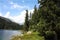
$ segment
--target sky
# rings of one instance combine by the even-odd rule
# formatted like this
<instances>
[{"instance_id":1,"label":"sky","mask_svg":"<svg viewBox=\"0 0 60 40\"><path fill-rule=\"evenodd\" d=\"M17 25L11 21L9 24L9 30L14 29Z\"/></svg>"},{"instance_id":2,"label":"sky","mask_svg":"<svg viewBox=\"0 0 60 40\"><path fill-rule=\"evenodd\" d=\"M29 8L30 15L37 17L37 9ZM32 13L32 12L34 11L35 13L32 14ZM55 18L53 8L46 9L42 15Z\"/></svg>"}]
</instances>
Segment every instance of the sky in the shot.
<instances>
[{"instance_id":1,"label":"sky","mask_svg":"<svg viewBox=\"0 0 60 40\"><path fill-rule=\"evenodd\" d=\"M33 13L34 7L35 5L38 6L38 4L37 0L0 0L0 16L2 16L6 18L8 18L13 21L17 23L22 24L24 23L26 11L25 12L26 8L29 12L30 14L30 12Z\"/></svg>"}]
</instances>

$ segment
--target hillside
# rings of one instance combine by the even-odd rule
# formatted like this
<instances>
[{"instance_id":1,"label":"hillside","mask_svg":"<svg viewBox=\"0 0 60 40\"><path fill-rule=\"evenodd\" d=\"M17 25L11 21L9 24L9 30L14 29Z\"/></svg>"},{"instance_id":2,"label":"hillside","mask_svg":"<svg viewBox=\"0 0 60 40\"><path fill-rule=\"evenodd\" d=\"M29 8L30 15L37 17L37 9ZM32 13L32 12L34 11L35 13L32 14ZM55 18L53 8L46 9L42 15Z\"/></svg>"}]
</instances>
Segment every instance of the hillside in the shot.
<instances>
[{"instance_id":1,"label":"hillside","mask_svg":"<svg viewBox=\"0 0 60 40\"><path fill-rule=\"evenodd\" d=\"M18 30L22 28L22 25L19 24L12 21L11 20L0 16L0 29L9 29Z\"/></svg>"}]
</instances>

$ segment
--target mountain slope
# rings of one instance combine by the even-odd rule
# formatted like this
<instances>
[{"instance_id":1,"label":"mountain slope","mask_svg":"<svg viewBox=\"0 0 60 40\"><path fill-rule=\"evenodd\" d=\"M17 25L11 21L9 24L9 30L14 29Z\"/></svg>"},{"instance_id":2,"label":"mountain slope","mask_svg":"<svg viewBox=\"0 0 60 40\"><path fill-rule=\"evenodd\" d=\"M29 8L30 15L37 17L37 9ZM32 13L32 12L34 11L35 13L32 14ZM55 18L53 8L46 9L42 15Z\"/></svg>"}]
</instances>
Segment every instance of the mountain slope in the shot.
<instances>
[{"instance_id":1,"label":"mountain slope","mask_svg":"<svg viewBox=\"0 0 60 40\"><path fill-rule=\"evenodd\" d=\"M0 16L0 29L9 29L18 30L22 28L22 25L20 25L17 23L13 22L10 20L6 18Z\"/></svg>"}]
</instances>

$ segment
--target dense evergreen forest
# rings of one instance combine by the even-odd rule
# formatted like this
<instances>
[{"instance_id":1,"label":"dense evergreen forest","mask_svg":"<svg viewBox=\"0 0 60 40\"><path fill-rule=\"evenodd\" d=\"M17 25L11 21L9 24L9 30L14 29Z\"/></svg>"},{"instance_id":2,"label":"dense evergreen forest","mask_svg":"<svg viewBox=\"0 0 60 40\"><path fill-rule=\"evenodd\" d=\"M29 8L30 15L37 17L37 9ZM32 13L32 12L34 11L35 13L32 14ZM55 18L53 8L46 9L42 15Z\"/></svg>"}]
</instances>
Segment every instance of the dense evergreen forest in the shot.
<instances>
[{"instance_id":1,"label":"dense evergreen forest","mask_svg":"<svg viewBox=\"0 0 60 40\"><path fill-rule=\"evenodd\" d=\"M38 0L39 8L35 7L37 6L35 5L33 13L30 14L33 14L29 16L31 16L29 20L28 14L28 10L26 10L25 24L24 25L23 30L26 31L30 31L28 30L32 31L31 30L34 32L37 32L35 31L39 32L38 36L39 35L44 37L44 40L60 40L60 0Z\"/></svg>"},{"instance_id":2,"label":"dense evergreen forest","mask_svg":"<svg viewBox=\"0 0 60 40\"><path fill-rule=\"evenodd\" d=\"M0 29L12 30L18 30L22 29L22 26L24 25L21 25L12 21L11 20L0 16Z\"/></svg>"}]
</instances>

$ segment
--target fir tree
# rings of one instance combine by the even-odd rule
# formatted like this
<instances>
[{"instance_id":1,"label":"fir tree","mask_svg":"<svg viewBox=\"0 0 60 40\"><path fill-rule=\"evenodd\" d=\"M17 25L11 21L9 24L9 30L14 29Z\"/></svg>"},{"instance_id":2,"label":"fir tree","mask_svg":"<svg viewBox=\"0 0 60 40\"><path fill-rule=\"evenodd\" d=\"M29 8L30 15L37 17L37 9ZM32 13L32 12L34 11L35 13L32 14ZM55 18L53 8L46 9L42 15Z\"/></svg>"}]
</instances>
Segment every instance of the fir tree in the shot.
<instances>
[{"instance_id":1,"label":"fir tree","mask_svg":"<svg viewBox=\"0 0 60 40\"><path fill-rule=\"evenodd\" d=\"M26 14L25 21L24 27L24 31L28 31L29 29L29 23L28 14L28 10L26 10Z\"/></svg>"},{"instance_id":2,"label":"fir tree","mask_svg":"<svg viewBox=\"0 0 60 40\"><path fill-rule=\"evenodd\" d=\"M30 18L31 26L30 24L31 29L35 29L38 22L38 11L36 5L35 5L33 13L31 19Z\"/></svg>"}]
</instances>

